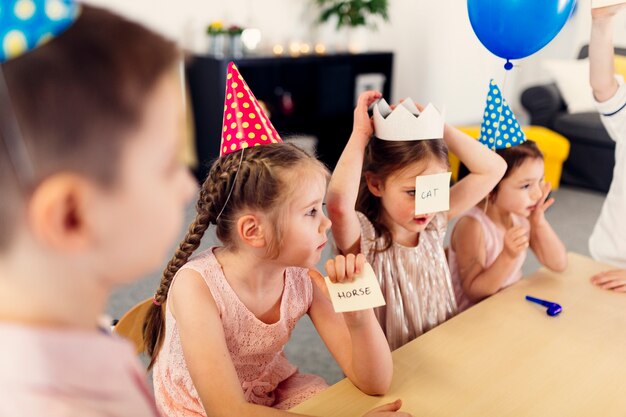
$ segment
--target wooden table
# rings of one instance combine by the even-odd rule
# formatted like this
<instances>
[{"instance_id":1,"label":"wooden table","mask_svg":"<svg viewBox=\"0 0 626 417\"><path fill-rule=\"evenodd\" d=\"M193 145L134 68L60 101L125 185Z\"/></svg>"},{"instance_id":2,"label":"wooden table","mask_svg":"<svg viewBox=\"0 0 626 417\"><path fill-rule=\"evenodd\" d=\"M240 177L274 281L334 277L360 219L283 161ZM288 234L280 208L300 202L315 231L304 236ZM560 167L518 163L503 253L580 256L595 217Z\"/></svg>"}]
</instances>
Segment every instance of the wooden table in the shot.
<instances>
[{"instance_id":1,"label":"wooden table","mask_svg":"<svg viewBox=\"0 0 626 417\"><path fill-rule=\"evenodd\" d=\"M626 416L626 295L599 289L590 284L589 277L607 267L583 256L570 253L568 270L560 275L542 269L393 352L394 376L390 392L384 397L370 397L360 392L346 379L290 411L317 416L358 416L377 405L400 397L404 403L403 409L416 416L551 416L621 416ZM563 312L558 317L549 317L541 306L525 301L525 294L557 302L563 306Z\"/></svg>"}]
</instances>

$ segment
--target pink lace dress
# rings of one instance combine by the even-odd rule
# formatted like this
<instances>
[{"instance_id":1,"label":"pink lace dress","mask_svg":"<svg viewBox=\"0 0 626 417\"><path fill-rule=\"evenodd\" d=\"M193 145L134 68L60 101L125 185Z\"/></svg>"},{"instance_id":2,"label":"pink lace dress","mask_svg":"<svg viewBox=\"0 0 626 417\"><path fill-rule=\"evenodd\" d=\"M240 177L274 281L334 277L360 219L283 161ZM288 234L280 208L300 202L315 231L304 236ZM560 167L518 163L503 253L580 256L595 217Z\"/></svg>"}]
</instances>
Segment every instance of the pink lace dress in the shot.
<instances>
[{"instance_id":1,"label":"pink lace dress","mask_svg":"<svg viewBox=\"0 0 626 417\"><path fill-rule=\"evenodd\" d=\"M502 251L504 246L504 230L498 228L488 216L479 207L473 207L462 215L459 219L466 216L475 219L481 226L485 246L486 262L487 267L491 266ZM463 311L475 304L468 297L463 290L457 259L457 255L451 246L449 252L449 261L450 271L457 301L459 312ZM509 286L516 282L522 278L522 267L526 258L526 250L517 258L515 267L512 272L503 282L502 288ZM513 220L515 225L519 225L530 231L530 226L528 221L525 217L514 215Z\"/></svg>"},{"instance_id":2,"label":"pink lace dress","mask_svg":"<svg viewBox=\"0 0 626 417\"><path fill-rule=\"evenodd\" d=\"M289 409L328 387L325 381L317 376L298 373L297 368L286 359L283 350L297 322L309 310L313 295L312 283L305 268L287 268L280 309L280 320L272 324L266 324L255 317L240 300L225 278L212 248L193 258L183 267L197 271L204 279L214 298L222 320L226 342L247 402L283 409ZM206 416L205 412L186 365L176 322L170 311L166 307L166 334L163 346L154 367L153 380L157 404L165 416Z\"/></svg>"}]
</instances>

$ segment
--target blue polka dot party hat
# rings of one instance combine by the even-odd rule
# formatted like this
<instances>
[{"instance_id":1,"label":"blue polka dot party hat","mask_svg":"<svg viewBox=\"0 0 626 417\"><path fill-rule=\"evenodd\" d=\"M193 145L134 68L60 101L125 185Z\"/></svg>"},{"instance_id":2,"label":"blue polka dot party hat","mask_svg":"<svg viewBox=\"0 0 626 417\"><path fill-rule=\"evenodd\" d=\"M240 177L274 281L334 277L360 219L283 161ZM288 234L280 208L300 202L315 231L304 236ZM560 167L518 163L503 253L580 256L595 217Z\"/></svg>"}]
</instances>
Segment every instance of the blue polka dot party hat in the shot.
<instances>
[{"instance_id":1,"label":"blue polka dot party hat","mask_svg":"<svg viewBox=\"0 0 626 417\"><path fill-rule=\"evenodd\" d=\"M492 78L489 85L489 91L487 97L480 134L479 141L488 147L493 150L507 148L518 145L526 141L526 138L514 114L505 100L502 96L501 90Z\"/></svg>"},{"instance_id":2,"label":"blue polka dot party hat","mask_svg":"<svg viewBox=\"0 0 626 417\"><path fill-rule=\"evenodd\" d=\"M46 42L65 31L77 18L80 8L73 0L0 0L0 63L19 56Z\"/></svg>"}]
</instances>

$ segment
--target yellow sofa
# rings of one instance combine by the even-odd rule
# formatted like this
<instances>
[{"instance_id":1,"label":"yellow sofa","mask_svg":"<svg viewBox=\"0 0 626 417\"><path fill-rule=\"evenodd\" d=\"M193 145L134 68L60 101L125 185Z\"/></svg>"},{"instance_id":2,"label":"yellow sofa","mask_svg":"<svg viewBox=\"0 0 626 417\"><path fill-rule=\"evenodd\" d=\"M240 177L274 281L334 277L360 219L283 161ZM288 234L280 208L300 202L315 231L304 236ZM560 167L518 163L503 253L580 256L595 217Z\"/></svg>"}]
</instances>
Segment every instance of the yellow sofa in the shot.
<instances>
[{"instance_id":1,"label":"yellow sofa","mask_svg":"<svg viewBox=\"0 0 626 417\"><path fill-rule=\"evenodd\" d=\"M570 147L569 141L563 136L547 128L540 126L526 126L521 128L528 139L533 140L537 145L544 155L545 167L545 180L550 182L553 190L559 187L560 180L563 162L567 159ZM453 181L457 181L460 163L458 158L451 152L449 152L449 158ZM477 139L480 134L480 126L464 126L457 128L470 136Z\"/></svg>"}]
</instances>

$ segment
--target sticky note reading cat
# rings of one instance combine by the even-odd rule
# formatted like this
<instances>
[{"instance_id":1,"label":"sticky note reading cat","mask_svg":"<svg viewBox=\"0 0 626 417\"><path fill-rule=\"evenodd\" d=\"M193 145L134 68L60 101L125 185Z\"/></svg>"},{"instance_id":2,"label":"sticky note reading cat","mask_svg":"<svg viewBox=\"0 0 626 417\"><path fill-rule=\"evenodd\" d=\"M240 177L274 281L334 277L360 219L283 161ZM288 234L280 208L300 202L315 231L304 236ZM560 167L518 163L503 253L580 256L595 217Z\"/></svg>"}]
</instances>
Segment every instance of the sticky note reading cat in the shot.
<instances>
[{"instance_id":1,"label":"sticky note reading cat","mask_svg":"<svg viewBox=\"0 0 626 417\"><path fill-rule=\"evenodd\" d=\"M336 313L345 312L356 311L385 305L385 301L381 291L380 286L372 268L368 263L366 263L361 274L356 277L353 282L336 283L332 283L328 277L324 277L326 282L334 309Z\"/></svg>"},{"instance_id":2,"label":"sticky note reading cat","mask_svg":"<svg viewBox=\"0 0 626 417\"><path fill-rule=\"evenodd\" d=\"M436 213L449 210L450 183L451 173L446 171L446 173L418 176L416 177L415 194L415 215Z\"/></svg>"}]
</instances>

